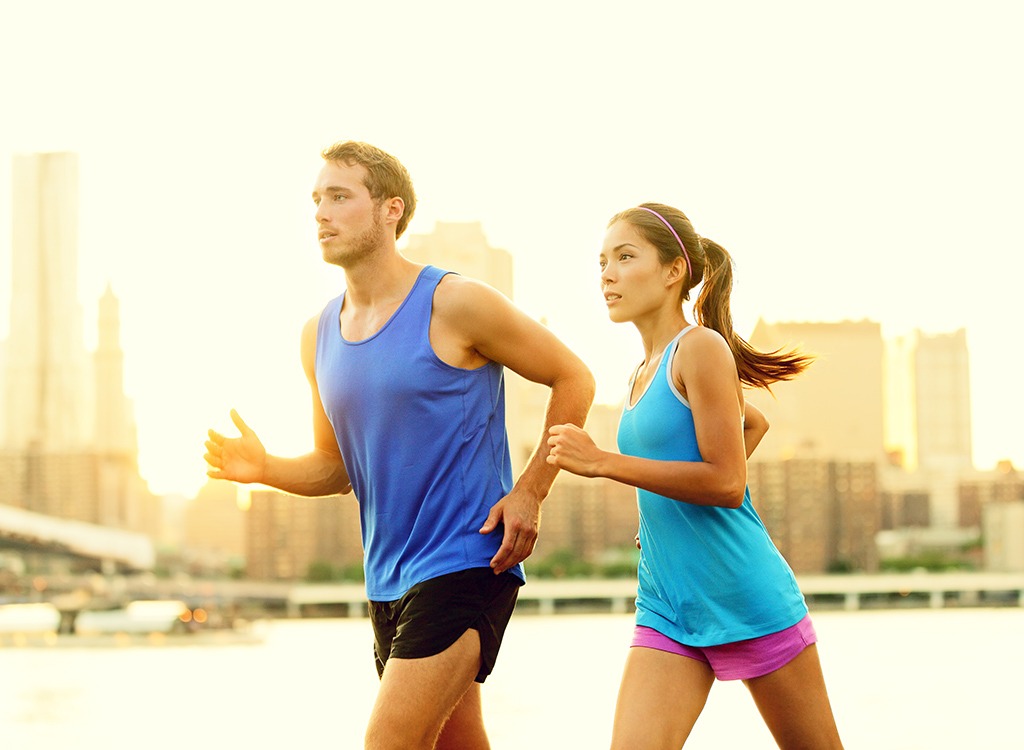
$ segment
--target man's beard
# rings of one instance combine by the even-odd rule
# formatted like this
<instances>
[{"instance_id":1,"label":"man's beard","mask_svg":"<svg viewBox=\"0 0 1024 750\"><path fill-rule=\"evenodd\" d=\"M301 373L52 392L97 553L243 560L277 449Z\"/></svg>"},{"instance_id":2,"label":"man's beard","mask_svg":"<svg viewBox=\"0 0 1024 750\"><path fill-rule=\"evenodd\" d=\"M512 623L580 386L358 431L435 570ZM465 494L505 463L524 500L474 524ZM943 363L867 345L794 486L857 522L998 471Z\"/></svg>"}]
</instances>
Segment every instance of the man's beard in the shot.
<instances>
[{"instance_id":1,"label":"man's beard","mask_svg":"<svg viewBox=\"0 0 1024 750\"><path fill-rule=\"evenodd\" d=\"M354 267L372 256L382 244L384 229L383 221L378 213L374 212L372 225L342 248L334 248L324 254L324 260L329 263L344 268Z\"/></svg>"}]
</instances>

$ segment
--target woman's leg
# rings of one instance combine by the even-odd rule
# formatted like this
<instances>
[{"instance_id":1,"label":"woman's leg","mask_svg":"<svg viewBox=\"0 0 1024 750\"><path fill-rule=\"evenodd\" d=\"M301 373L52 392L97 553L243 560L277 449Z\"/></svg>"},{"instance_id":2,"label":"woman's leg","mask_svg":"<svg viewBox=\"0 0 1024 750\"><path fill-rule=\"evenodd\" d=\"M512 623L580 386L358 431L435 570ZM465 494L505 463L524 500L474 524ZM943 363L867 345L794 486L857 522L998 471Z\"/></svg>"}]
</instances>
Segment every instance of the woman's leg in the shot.
<instances>
[{"instance_id":1,"label":"woman's leg","mask_svg":"<svg viewBox=\"0 0 1024 750\"><path fill-rule=\"evenodd\" d=\"M812 644L784 666L766 675L745 681L765 722L780 748L784 750L829 750L843 748L829 701L816 647Z\"/></svg>"},{"instance_id":2,"label":"woman's leg","mask_svg":"<svg viewBox=\"0 0 1024 750\"><path fill-rule=\"evenodd\" d=\"M616 707L612 743L613 750L677 750L683 746L704 706L714 680L713 672L706 663L689 657L649 648L632 647L627 658Z\"/></svg>"}]
</instances>

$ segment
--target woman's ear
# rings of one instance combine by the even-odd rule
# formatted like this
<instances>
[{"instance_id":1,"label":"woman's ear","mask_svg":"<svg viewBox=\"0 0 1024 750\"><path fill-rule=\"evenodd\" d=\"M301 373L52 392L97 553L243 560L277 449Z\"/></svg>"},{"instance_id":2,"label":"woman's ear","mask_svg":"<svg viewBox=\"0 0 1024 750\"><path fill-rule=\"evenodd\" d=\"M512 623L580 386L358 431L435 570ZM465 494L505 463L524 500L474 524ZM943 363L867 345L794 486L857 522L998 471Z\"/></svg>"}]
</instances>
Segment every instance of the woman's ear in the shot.
<instances>
[{"instance_id":1,"label":"woman's ear","mask_svg":"<svg viewBox=\"0 0 1024 750\"><path fill-rule=\"evenodd\" d=\"M686 279L687 267L684 259L677 256L667 267L666 271L665 282L667 287L671 286Z\"/></svg>"}]
</instances>

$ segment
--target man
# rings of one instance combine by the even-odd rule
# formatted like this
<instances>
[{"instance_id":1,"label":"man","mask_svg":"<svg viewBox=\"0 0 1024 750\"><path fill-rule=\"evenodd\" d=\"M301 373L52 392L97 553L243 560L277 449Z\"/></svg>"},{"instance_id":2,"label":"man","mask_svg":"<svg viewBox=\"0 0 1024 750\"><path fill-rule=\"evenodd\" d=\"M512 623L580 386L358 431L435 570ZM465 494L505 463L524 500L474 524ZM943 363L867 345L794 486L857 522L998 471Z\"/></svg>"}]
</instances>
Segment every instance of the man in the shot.
<instances>
[{"instance_id":1,"label":"man","mask_svg":"<svg viewBox=\"0 0 1024 750\"><path fill-rule=\"evenodd\" d=\"M545 431L557 423L583 424L595 391L590 371L562 342L491 288L471 279L409 262L395 245L413 215L416 199L409 174L397 159L372 145L348 141L328 148L313 193L323 259L344 269L347 290L304 326L301 358L313 393L314 451L296 459L268 455L254 432L232 411L240 437L230 439L211 430L206 453L210 477L270 485L293 494L318 496L355 491L360 507L367 589L381 683L365 736L366 749L453 748L475 750L489 747L482 716L479 688L491 670L523 576L521 562L532 553L539 529L540 507L557 473L546 461ZM544 426L538 425L538 449L513 487L504 421L503 366L551 389Z\"/></svg>"}]
</instances>

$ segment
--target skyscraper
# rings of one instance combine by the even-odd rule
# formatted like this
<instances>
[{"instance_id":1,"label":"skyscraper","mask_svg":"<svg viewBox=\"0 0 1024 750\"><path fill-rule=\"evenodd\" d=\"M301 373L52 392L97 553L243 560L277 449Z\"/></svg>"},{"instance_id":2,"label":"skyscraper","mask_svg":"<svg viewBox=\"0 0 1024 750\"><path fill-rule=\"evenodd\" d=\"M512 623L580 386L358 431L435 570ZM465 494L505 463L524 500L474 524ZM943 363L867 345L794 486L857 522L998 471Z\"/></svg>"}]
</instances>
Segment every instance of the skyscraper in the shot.
<instances>
[{"instance_id":1,"label":"skyscraper","mask_svg":"<svg viewBox=\"0 0 1024 750\"><path fill-rule=\"evenodd\" d=\"M21 450L30 447L60 450L79 449L89 442L91 414L87 412L86 366L77 283L78 200L78 160L74 153L44 153L16 156L13 161L12 262L12 290L10 332L6 355L5 440L10 449Z\"/></svg>"},{"instance_id":2,"label":"skyscraper","mask_svg":"<svg viewBox=\"0 0 1024 750\"><path fill-rule=\"evenodd\" d=\"M6 408L7 390L6 386L7 374L6 358L7 344L6 339L0 339L0 408L4 409L0 413L0 450L7 445L6 433L7 429Z\"/></svg>"},{"instance_id":3,"label":"skyscraper","mask_svg":"<svg viewBox=\"0 0 1024 750\"><path fill-rule=\"evenodd\" d=\"M973 467L969 381L969 361L965 328L950 333L926 334L918 330L890 342L887 354L887 444L902 454L905 467L911 469L965 470Z\"/></svg>"},{"instance_id":4,"label":"skyscraper","mask_svg":"<svg viewBox=\"0 0 1024 750\"><path fill-rule=\"evenodd\" d=\"M123 385L123 354L120 344L120 326L119 303L109 284L99 302L97 348L94 354L95 390L95 445L99 452L135 456L137 446L131 402L125 397Z\"/></svg>"},{"instance_id":5,"label":"skyscraper","mask_svg":"<svg viewBox=\"0 0 1024 750\"><path fill-rule=\"evenodd\" d=\"M810 367L793 381L772 384L772 395L758 389L747 390L748 399L766 414L771 427L754 455L755 460L787 459L792 457L875 462L883 458L883 342L880 324L868 320L831 323L799 322L769 323L759 320L750 339L751 345L763 351L798 349L817 358Z\"/></svg>"},{"instance_id":6,"label":"skyscraper","mask_svg":"<svg viewBox=\"0 0 1024 750\"><path fill-rule=\"evenodd\" d=\"M0 447L0 502L36 513L143 532L155 537L159 515L157 502L138 473L134 421L124 391L118 302L109 287L99 304L98 346L90 363L83 341L81 308L78 302L78 160L74 153L45 153L17 156L13 163L12 281L10 335L6 345L4 386L0 398L5 429Z\"/></svg>"},{"instance_id":7,"label":"skyscraper","mask_svg":"<svg viewBox=\"0 0 1024 750\"><path fill-rule=\"evenodd\" d=\"M886 442L890 453L901 457L901 466L912 473L918 489L926 492L929 498L929 524L940 529L958 527L960 514L957 484L973 472L968 353L965 330L961 328L951 333L926 334L918 330L890 341L887 354L887 405Z\"/></svg>"}]
</instances>

